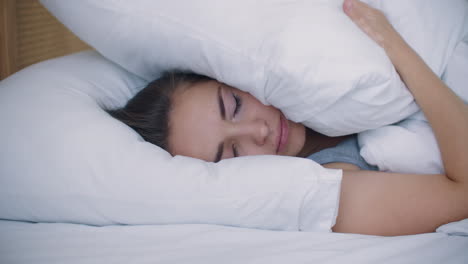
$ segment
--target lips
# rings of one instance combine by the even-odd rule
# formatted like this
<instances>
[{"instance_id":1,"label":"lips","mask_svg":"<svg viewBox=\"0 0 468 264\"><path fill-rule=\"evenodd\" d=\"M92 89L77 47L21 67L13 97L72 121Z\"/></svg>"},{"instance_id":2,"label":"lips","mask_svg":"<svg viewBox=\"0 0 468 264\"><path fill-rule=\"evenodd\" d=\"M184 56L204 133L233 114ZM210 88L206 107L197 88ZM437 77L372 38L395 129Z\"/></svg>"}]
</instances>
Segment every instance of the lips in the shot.
<instances>
[{"instance_id":1,"label":"lips","mask_svg":"<svg viewBox=\"0 0 468 264\"><path fill-rule=\"evenodd\" d=\"M283 114L280 115L279 133L277 149L277 154L285 150L288 138L288 135L289 129L287 121Z\"/></svg>"}]
</instances>

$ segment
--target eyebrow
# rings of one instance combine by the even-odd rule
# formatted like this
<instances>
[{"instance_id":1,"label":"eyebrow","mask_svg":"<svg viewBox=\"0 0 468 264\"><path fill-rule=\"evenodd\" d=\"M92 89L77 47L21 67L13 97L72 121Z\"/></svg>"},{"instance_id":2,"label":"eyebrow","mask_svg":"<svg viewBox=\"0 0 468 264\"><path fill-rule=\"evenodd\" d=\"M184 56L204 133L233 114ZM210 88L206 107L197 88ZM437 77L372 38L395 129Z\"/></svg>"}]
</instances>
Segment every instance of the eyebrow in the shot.
<instances>
[{"instance_id":1,"label":"eyebrow","mask_svg":"<svg viewBox=\"0 0 468 264\"><path fill-rule=\"evenodd\" d=\"M225 120L226 118L226 112L223 98L222 97L221 88L222 90L221 86L218 86L217 97L218 95L218 102L220 113L222 120ZM224 148L224 144L222 141L218 146L216 155L214 161L215 163L220 161L223 154Z\"/></svg>"}]
</instances>

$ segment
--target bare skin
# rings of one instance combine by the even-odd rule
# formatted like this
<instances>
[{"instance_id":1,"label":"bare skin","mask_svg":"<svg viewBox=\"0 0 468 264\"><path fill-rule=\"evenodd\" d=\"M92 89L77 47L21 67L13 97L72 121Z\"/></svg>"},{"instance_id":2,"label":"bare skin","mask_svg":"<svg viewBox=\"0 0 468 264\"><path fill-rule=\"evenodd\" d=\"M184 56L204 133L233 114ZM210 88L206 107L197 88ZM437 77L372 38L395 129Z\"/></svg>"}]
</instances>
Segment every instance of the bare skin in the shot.
<instances>
[{"instance_id":1,"label":"bare skin","mask_svg":"<svg viewBox=\"0 0 468 264\"><path fill-rule=\"evenodd\" d=\"M343 8L346 14L366 33L384 49L429 121L433 129L441 151L446 175L429 175L403 174L363 171L352 171L344 170L338 217L333 231L338 232L393 236L432 232L440 225L468 218L468 138L468 108L431 70L393 28L382 13L357 0L345 0Z\"/></svg>"}]
</instances>

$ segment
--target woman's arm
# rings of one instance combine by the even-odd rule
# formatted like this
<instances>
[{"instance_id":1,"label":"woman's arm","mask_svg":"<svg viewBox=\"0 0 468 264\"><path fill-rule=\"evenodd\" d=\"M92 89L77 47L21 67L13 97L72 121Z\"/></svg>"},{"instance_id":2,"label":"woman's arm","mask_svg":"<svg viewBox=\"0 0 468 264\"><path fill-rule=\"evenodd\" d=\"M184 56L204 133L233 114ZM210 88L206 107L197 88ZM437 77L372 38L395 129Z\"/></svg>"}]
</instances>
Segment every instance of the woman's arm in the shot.
<instances>
[{"instance_id":1,"label":"woman's arm","mask_svg":"<svg viewBox=\"0 0 468 264\"><path fill-rule=\"evenodd\" d=\"M468 108L428 67L422 60L406 43L388 22L382 13L356 0L344 0L344 10L356 24L374 40L383 47L410 91L425 114L434 131L442 154L446 175L429 175L399 174L364 171L344 171L339 211L336 225L332 228L336 232L347 232L380 235L401 235L432 232L439 226L446 223L463 219L468 217Z\"/></svg>"}]
</instances>

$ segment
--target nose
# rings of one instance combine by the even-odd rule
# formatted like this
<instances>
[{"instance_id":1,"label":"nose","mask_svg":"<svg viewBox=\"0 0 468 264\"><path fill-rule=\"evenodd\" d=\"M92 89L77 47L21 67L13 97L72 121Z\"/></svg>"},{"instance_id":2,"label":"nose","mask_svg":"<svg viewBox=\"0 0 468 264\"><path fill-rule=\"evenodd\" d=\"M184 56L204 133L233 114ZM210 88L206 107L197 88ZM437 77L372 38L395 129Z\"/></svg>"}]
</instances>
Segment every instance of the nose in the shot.
<instances>
[{"instance_id":1,"label":"nose","mask_svg":"<svg viewBox=\"0 0 468 264\"><path fill-rule=\"evenodd\" d=\"M262 120L255 120L248 122L241 122L233 125L232 133L231 136L235 138L249 138L253 140L257 145L261 146L265 144L268 137L271 131L266 121Z\"/></svg>"}]
</instances>

